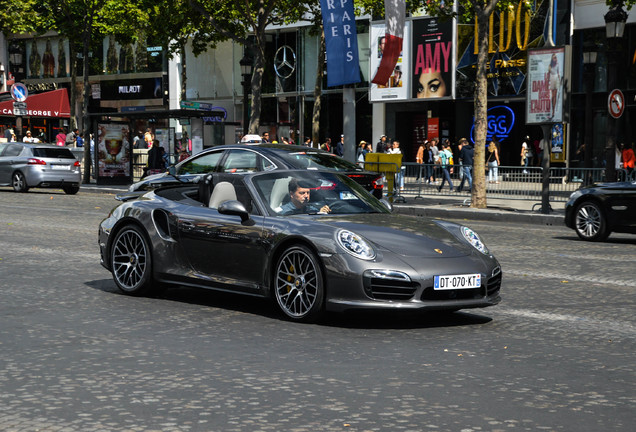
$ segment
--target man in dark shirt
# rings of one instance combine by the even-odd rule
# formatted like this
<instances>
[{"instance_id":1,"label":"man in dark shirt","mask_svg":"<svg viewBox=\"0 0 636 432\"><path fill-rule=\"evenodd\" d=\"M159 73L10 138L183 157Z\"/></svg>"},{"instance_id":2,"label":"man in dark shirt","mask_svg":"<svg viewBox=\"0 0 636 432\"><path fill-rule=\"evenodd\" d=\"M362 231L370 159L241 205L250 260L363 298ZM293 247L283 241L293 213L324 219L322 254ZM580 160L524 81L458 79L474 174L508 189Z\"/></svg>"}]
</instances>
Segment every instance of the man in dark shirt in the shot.
<instances>
[{"instance_id":1,"label":"man in dark shirt","mask_svg":"<svg viewBox=\"0 0 636 432\"><path fill-rule=\"evenodd\" d=\"M462 179L457 189L457 192L461 192L463 188L465 180L469 180L468 181L469 190L472 190L472 172L474 156L474 148L470 144L467 139L461 138L459 142L461 149L459 153L459 159L462 163L463 175Z\"/></svg>"},{"instance_id":2,"label":"man in dark shirt","mask_svg":"<svg viewBox=\"0 0 636 432\"><path fill-rule=\"evenodd\" d=\"M335 154L338 156L342 157L344 154L344 135L341 135L340 141L336 144L335 150Z\"/></svg>"},{"instance_id":3,"label":"man in dark shirt","mask_svg":"<svg viewBox=\"0 0 636 432\"><path fill-rule=\"evenodd\" d=\"M284 215L314 213L329 213L331 210L328 205L324 205L320 208L315 204L310 203L310 190L309 185L292 177L289 183L288 189L290 197L290 201L284 204L278 209L276 209L277 212Z\"/></svg>"}]
</instances>

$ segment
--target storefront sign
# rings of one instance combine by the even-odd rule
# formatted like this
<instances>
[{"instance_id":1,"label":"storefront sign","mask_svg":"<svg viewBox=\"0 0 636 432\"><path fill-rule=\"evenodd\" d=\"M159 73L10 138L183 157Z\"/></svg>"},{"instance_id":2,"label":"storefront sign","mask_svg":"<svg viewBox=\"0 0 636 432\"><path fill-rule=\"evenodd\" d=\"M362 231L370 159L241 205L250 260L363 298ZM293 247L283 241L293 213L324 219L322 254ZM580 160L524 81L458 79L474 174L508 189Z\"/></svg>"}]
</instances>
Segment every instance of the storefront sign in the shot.
<instances>
[{"instance_id":1,"label":"storefront sign","mask_svg":"<svg viewBox=\"0 0 636 432\"><path fill-rule=\"evenodd\" d=\"M487 112L487 142L496 139L501 142L508 138L515 124L515 115L513 110L509 107L505 105L500 105L489 108ZM473 121L473 125L471 129L471 141L475 143L474 130L474 119Z\"/></svg>"},{"instance_id":2,"label":"storefront sign","mask_svg":"<svg viewBox=\"0 0 636 432\"><path fill-rule=\"evenodd\" d=\"M151 99L159 99L163 97L162 78L149 78L130 80L100 81L98 89L92 87L92 95L93 99L110 100L128 100Z\"/></svg>"},{"instance_id":3,"label":"storefront sign","mask_svg":"<svg viewBox=\"0 0 636 432\"><path fill-rule=\"evenodd\" d=\"M356 27L353 0L320 0L325 37L327 68L327 82L329 87L356 83L360 82L360 76Z\"/></svg>"},{"instance_id":4,"label":"storefront sign","mask_svg":"<svg viewBox=\"0 0 636 432\"><path fill-rule=\"evenodd\" d=\"M488 86L488 95L499 96L513 96L525 94L528 85L527 74L527 49L529 45L536 44L543 39L543 31L547 22L548 9L550 1L532 2L518 1L514 7L492 13L489 19L489 32L487 36L488 45L486 75ZM460 22L457 26L457 41L456 98L472 98L475 86L479 48L477 28L478 24L475 19L466 19L460 15Z\"/></svg>"}]
</instances>

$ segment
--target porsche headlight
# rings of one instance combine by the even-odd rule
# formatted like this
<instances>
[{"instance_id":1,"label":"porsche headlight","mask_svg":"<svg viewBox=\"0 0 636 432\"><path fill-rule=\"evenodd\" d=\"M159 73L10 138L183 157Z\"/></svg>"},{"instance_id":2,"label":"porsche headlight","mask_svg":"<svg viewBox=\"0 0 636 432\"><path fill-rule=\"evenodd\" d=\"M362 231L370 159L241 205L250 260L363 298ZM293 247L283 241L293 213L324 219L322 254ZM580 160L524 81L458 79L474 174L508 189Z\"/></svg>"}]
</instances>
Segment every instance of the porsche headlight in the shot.
<instances>
[{"instance_id":1,"label":"porsche headlight","mask_svg":"<svg viewBox=\"0 0 636 432\"><path fill-rule=\"evenodd\" d=\"M489 255L488 247L483 243L478 234L468 227L462 226L461 228L461 232L463 236L472 246L485 255Z\"/></svg>"},{"instance_id":2,"label":"porsche headlight","mask_svg":"<svg viewBox=\"0 0 636 432\"><path fill-rule=\"evenodd\" d=\"M371 260L375 258L375 252L369 243L360 236L353 232L348 230L340 230L337 234L337 240L339 245L348 253L358 258L365 260Z\"/></svg>"}]
</instances>

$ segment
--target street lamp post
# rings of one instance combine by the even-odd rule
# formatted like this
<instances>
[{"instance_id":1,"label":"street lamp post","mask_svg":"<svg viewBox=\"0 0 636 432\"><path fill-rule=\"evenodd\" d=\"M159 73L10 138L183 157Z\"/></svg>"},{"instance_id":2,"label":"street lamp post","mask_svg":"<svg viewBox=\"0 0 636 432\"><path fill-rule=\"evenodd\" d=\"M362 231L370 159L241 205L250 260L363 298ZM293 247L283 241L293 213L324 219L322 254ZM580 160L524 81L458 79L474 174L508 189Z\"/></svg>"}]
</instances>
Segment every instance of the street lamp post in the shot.
<instances>
[{"instance_id":1,"label":"street lamp post","mask_svg":"<svg viewBox=\"0 0 636 432\"><path fill-rule=\"evenodd\" d=\"M593 123L592 104L593 106L592 96L594 84L594 70L596 66L597 52L592 50L583 51L584 74L586 90L585 111L584 160L584 166L587 170L592 167L593 142ZM591 183L590 179L588 179L586 174L585 179L586 183Z\"/></svg>"},{"instance_id":2,"label":"street lamp post","mask_svg":"<svg viewBox=\"0 0 636 432\"><path fill-rule=\"evenodd\" d=\"M250 57L245 53L243 57L239 62L241 70L242 79L241 83L243 86L243 129L244 135L249 133L249 102L248 97L250 92L252 72L252 61Z\"/></svg>"},{"instance_id":3,"label":"street lamp post","mask_svg":"<svg viewBox=\"0 0 636 432\"><path fill-rule=\"evenodd\" d=\"M618 40L622 38L627 18L627 14L622 8L622 0L617 0L604 17L606 24L606 36L608 40L608 93L617 88L617 59L619 55L619 51L617 48ZM605 154L606 152L606 181L611 182L616 182L616 140L617 120L608 114Z\"/></svg>"}]
</instances>

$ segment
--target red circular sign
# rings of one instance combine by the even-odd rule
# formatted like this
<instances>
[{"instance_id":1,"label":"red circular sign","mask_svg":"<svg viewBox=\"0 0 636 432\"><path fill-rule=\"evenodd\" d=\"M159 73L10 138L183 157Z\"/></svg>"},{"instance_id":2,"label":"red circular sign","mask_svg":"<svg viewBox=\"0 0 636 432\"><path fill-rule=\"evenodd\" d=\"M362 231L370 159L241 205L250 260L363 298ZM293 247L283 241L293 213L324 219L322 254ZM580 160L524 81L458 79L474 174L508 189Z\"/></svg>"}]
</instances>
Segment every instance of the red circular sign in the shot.
<instances>
[{"instance_id":1,"label":"red circular sign","mask_svg":"<svg viewBox=\"0 0 636 432\"><path fill-rule=\"evenodd\" d=\"M624 111L625 107L625 99L623 94L620 89L615 89L611 91L611 92L608 98L608 109L609 113L612 117L617 119L621 117Z\"/></svg>"}]
</instances>

